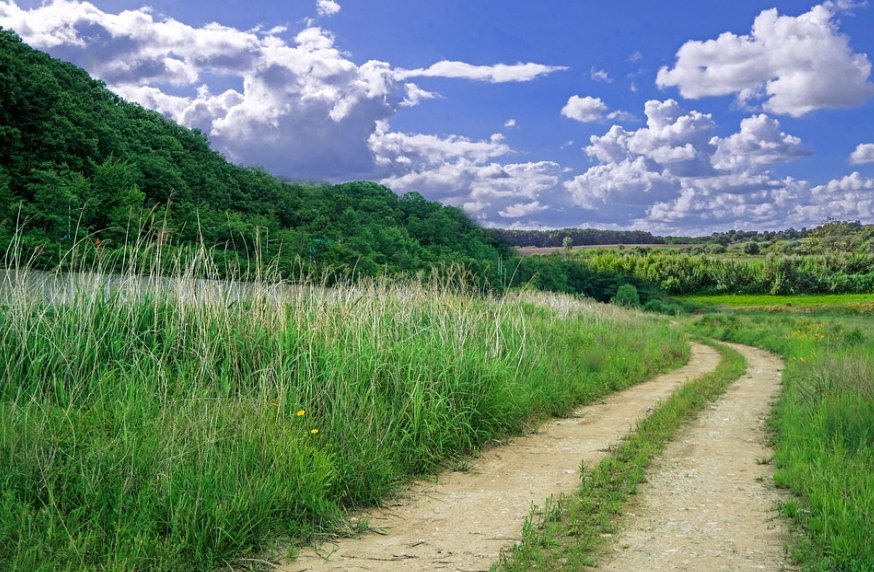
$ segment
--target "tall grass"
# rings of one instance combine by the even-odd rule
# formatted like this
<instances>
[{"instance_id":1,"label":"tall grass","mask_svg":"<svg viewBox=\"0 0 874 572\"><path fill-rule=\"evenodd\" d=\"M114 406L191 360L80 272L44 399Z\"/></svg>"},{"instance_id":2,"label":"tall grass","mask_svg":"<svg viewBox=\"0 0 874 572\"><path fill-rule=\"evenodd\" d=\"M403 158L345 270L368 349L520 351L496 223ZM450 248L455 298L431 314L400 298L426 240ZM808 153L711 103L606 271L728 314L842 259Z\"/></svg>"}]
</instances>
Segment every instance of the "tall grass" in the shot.
<instances>
[{"instance_id":1,"label":"tall grass","mask_svg":"<svg viewBox=\"0 0 874 572\"><path fill-rule=\"evenodd\" d=\"M195 267L185 266L174 277L92 274L58 277L60 287L32 289L24 272L5 274L7 301L0 309L0 568L18 570L101 569L212 569L281 536L299 540L317 530L336 530L345 507L377 502L409 476L425 472L545 416L565 413L575 404L633 384L688 357L680 334L661 322L581 300L533 293L491 298L462 287L459 276L405 282L369 281L330 289L311 283L292 285L259 281L246 285L202 280Z\"/></svg>"},{"instance_id":2,"label":"tall grass","mask_svg":"<svg viewBox=\"0 0 874 572\"><path fill-rule=\"evenodd\" d=\"M731 315L715 315L701 318L695 326L698 330L718 337L765 346L783 354L788 359L784 376L784 391L772 417L776 440L776 483L797 493L797 498L784 504L784 512L796 522L803 531L794 555L810 570L874 570L874 545L871 541L871 532L874 528L874 335L874 316L869 314L849 315L837 313L823 313L804 316L793 314L739 313Z\"/></svg>"}]
</instances>

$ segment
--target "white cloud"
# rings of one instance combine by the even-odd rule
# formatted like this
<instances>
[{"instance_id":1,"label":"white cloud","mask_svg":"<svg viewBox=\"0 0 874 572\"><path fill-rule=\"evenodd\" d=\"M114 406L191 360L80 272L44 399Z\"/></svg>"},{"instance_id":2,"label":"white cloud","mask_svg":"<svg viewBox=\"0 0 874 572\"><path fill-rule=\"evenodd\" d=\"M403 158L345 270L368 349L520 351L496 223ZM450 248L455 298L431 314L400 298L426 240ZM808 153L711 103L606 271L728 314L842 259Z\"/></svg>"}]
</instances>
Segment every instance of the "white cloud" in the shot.
<instances>
[{"instance_id":1,"label":"white cloud","mask_svg":"<svg viewBox=\"0 0 874 572\"><path fill-rule=\"evenodd\" d=\"M317 13L321 16L331 16L336 14L341 11L341 6L336 1L332 0L317 0Z\"/></svg>"},{"instance_id":2,"label":"white cloud","mask_svg":"<svg viewBox=\"0 0 874 572\"><path fill-rule=\"evenodd\" d=\"M442 60L428 67L408 70L400 69L395 72L395 78L404 79L419 77L435 77L467 79L492 83L523 82L530 81L544 75L568 69L563 66L552 66L533 63L499 64L488 66L474 65L463 62Z\"/></svg>"},{"instance_id":3,"label":"white cloud","mask_svg":"<svg viewBox=\"0 0 874 572\"><path fill-rule=\"evenodd\" d=\"M547 209L548 207L535 200L528 203L519 203L511 205L499 211L500 215L506 218L521 218Z\"/></svg>"},{"instance_id":4,"label":"white cloud","mask_svg":"<svg viewBox=\"0 0 874 572\"><path fill-rule=\"evenodd\" d=\"M723 139L715 138L710 141L717 147L712 159L714 168L727 171L755 171L766 169L772 164L790 161L802 156L809 155L809 151L803 147L799 138L780 131L778 121L762 114L742 120L739 132Z\"/></svg>"},{"instance_id":5,"label":"white cloud","mask_svg":"<svg viewBox=\"0 0 874 572\"><path fill-rule=\"evenodd\" d=\"M593 67L590 70L590 78L596 81L607 83L612 83L613 79L606 70L597 69Z\"/></svg>"},{"instance_id":6,"label":"white cloud","mask_svg":"<svg viewBox=\"0 0 874 572\"><path fill-rule=\"evenodd\" d=\"M561 110L561 114L565 117L582 122L594 122L603 120L608 107L601 99L588 96L582 97L575 95L570 97L566 104Z\"/></svg>"},{"instance_id":7,"label":"white cloud","mask_svg":"<svg viewBox=\"0 0 874 572\"><path fill-rule=\"evenodd\" d=\"M403 107L412 107L417 105L422 101L439 97L438 93L426 91L413 83L405 83L404 86L406 93L406 97L399 103Z\"/></svg>"},{"instance_id":8,"label":"white cloud","mask_svg":"<svg viewBox=\"0 0 874 572\"><path fill-rule=\"evenodd\" d=\"M859 144L851 154L849 160L851 164L859 164L874 163L874 144Z\"/></svg>"},{"instance_id":9,"label":"white cloud","mask_svg":"<svg viewBox=\"0 0 874 572\"><path fill-rule=\"evenodd\" d=\"M601 163L563 184L574 205L583 210L588 220L611 222L631 218L635 227L671 233L702 232L732 228L784 228L790 224L811 226L830 216L864 218L868 215L874 182L857 175L811 189L809 183L790 178L778 179L769 174L768 166L794 159L808 153L798 138L780 131L780 123L764 114L742 119L739 132L723 138L714 136L716 125L709 114L683 110L675 100L653 101L645 103L647 126L631 131L615 124L603 135L591 137L586 153Z\"/></svg>"},{"instance_id":10,"label":"white cloud","mask_svg":"<svg viewBox=\"0 0 874 572\"><path fill-rule=\"evenodd\" d=\"M657 74L657 84L661 87L677 86L684 98L696 98L734 94L742 106L761 101L764 110L798 117L817 109L858 106L874 93L874 84L869 82L871 63L865 54L853 52L845 35L839 33L833 18L838 8L835 3L814 6L809 12L796 17L779 15L776 9L765 10L756 17L750 34L739 36L727 31L714 40L687 42L680 48L673 68L663 67Z\"/></svg>"},{"instance_id":11,"label":"white cloud","mask_svg":"<svg viewBox=\"0 0 874 572\"><path fill-rule=\"evenodd\" d=\"M503 125L504 127L509 129L517 127L517 122L515 118L509 118Z\"/></svg>"},{"instance_id":12,"label":"white cloud","mask_svg":"<svg viewBox=\"0 0 874 572\"><path fill-rule=\"evenodd\" d=\"M640 51L636 51L629 55L629 56L626 61L633 62L631 63L637 62L643 59L643 55Z\"/></svg>"},{"instance_id":13,"label":"white cloud","mask_svg":"<svg viewBox=\"0 0 874 572\"><path fill-rule=\"evenodd\" d=\"M634 116L624 111L618 111L608 112L608 106L599 98L595 98L590 96L582 97L575 95L569 98L566 104L561 111L562 116L584 123L591 122L597 122L607 120L629 120L634 119Z\"/></svg>"},{"instance_id":14,"label":"white cloud","mask_svg":"<svg viewBox=\"0 0 874 572\"><path fill-rule=\"evenodd\" d=\"M369 141L377 165L382 169L381 182L400 192L416 191L431 199L462 207L470 214L484 221L494 221L503 218L518 218L546 210L546 203L540 198L558 187L562 170L559 164L551 162L503 163L498 160L513 153L501 134L496 133L486 140L474 140L456 135L441 137L433 135L392 132L387 122L380 122Z\"/></svg>"}]
</instances>

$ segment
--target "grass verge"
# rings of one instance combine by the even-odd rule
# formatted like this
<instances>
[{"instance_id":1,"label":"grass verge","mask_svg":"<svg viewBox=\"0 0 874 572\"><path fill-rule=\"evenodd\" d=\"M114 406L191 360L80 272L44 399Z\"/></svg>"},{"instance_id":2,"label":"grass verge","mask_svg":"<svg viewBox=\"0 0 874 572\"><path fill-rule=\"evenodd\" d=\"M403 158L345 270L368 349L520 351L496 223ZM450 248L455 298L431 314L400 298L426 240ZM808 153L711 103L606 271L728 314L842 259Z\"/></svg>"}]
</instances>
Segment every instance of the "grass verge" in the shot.
<instances>
[{"instance_id":1,"label":"grass verge","mask_svg":"<svg viewBox=\"0 0 874 572\"><path fill-rule=\"evenodd\" d=\"M709 315L697 319L693 326L699 333L723 339L766 347L783 355L786 361L781 396L773 411L770 423L775 432L775 483L794 492L796 497L784 503L783 511L796 524L797 544L791 554L807 570L861 571L874 569L874 543L870 540L874 526L874 334L874 315L822 311L805 315L784 313L742 312Z\"/></svg>"},{"instance_id":2,"label":"grass verge","mask_svg":"<svg viewBox=\"0 0 874 572\"><path fill-rule=\"evenodd\" d=\"M722 361L715 371L687 383L677 390L648 417L640 422L633 433L619 444L610 454L591 470L581 467L582 484L578 494L549 500L541 510L533 511L524 524L522 541L502 557L497 569L502 571L547 570L574 570L593 565L593 555L606 534L613 532L630 497L636 493L638 484L642 482L653 459L673 437L677 430L692 419L708 404L724 393L731 383L743 374L747 365L741 354L721 344L713 344L722 355Z\"/></svg>"}]
</instances>

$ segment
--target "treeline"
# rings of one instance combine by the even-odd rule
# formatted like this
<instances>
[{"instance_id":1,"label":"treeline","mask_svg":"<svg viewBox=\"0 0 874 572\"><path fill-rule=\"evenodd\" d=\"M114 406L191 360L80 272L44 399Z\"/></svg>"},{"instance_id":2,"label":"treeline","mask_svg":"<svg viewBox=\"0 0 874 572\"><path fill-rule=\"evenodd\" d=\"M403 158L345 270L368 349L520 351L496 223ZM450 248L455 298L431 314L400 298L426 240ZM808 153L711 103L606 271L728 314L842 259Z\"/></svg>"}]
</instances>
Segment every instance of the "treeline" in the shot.
<instances>
[{"instance_id":1,"label":"treeline","mask_svg":"<svg viewBox=\"0 0 874 572\"><path fill-rule=\"evenodd\" d=\"M556 247L567 246L567 238L572 246L613 245L637 245L690 244L699 245L716 244L724 246L752 241L758 242L799 240L808 236L810 231L805 228L798 230L793 228L779 231L753 231L733 230L715 233L702 237L672 236L657 236L647 231L631 230L611 230L584 228L569 228L557 230L525 230L496 228L489 231L502 241L516 247Z\"/></svg>"},{"instance_id":2,"label":"treeline","mask_svg":"<svg viewBox=\"0 0 874 572\"><path fill-rule=\"evenodd\" d=\"M543 230L523 230L494 228L489 231L501 241L516 247L532 246L537 247L558 247L565 246L564 242L566 238L570 238L572 245L578 246L589 245L633 244L669 244L673 237L663 237L655 236L648 232L631 230L625 231L607 230L583 228L579 229Z\"/></svg>"},{"instance_id":3,"label":"treeline","mask_svg":"<svg viewBox=\"0 0 874 572\"><path fill-rule=\"evenodd\" d=\"M692 255L674 252L651 252L647 253L603 251L584 257L572 257L575 262L593 272L610 272L632 276L641 281L654 284L673 294L778 294L851 293L874 292L874 254L833 253L821 255L771 255L755 258L735 258L705 255Z\"/></svg>"},{"instance_id":4,"label":"treeline","mask_svg":"<svg viewBox=\"0 0 874 572\"><path fill-rule=\"evenodd\" d=\"M80 68L55 59L24 44L15 33L0 28L0 250L7 252L14 236L16 253L42 267L82 263L82 258L110 257L134 245L159 245L164 253L206 247L220 270L241 269L254 260L271 261L280 272L290 274L304 265L311 274L345 269L360 276L414 272L444 265L462 265L484 280L500 282L500 262L512 256L507 247L476 225L459 209L428 201L415 192L401 197L376 183L308 184L283 181L261 170L233 165L211 149L204 134L174 124L157 113L124 101Z\"/></svg>"}]
</instances>

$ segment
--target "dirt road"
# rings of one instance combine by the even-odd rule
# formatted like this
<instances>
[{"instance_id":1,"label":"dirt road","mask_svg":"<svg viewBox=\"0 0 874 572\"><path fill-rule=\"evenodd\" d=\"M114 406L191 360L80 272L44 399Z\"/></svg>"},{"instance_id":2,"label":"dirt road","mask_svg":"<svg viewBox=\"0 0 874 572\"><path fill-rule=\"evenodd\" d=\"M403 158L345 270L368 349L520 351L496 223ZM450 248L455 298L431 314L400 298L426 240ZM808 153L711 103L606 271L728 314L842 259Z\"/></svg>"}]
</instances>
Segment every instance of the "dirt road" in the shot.
<instances>
[{"instance_id":1,"label":"dirt road","mask_svg":"<svg viewBox=\"0 0 874 572\"><path fill-rule=\"evenodd\" d=\"M617 442L658 402L685 381L715 369L719 361L718 352L705 346L693 344L690 363L673 372L607 397L603 403L579 408L572 417L548 422L535 434L516 439L507 445L490 449L474 461L470 471L441 474L435 482L419 482L401 499L383 509L372 511L367 516L370 526L377 531L356 538L344 539L304 551L293 561L284 564L280 569L286 571L323 570L486 570L498 559L500 551L519 539L523 522L533 503L541 504L548 496L574 492L579 485L579 463L593 464L604 457L608 447Z\"/></svg>"},{"instance_id":2,"label":"dirt road","mask_svg":"<svg viewBox=\"0 0 874 572\"><path fill-rule=\"evenodd\" d=\"M764 421L771 401L777 394L783 365L779 358L764 351L746 346L731 345L746 356L748 372L730 387L726 394L670 443L652 470L648 482L639 489L639 504L633 511L600 569L607 571L658 570L718 571L723 570L789 570L783 547L788 535L784 523L777 515L776 506L782 495L770 485L771 467L765 463L772 455L765 445Z\"/></svg>"}]
</instances>

